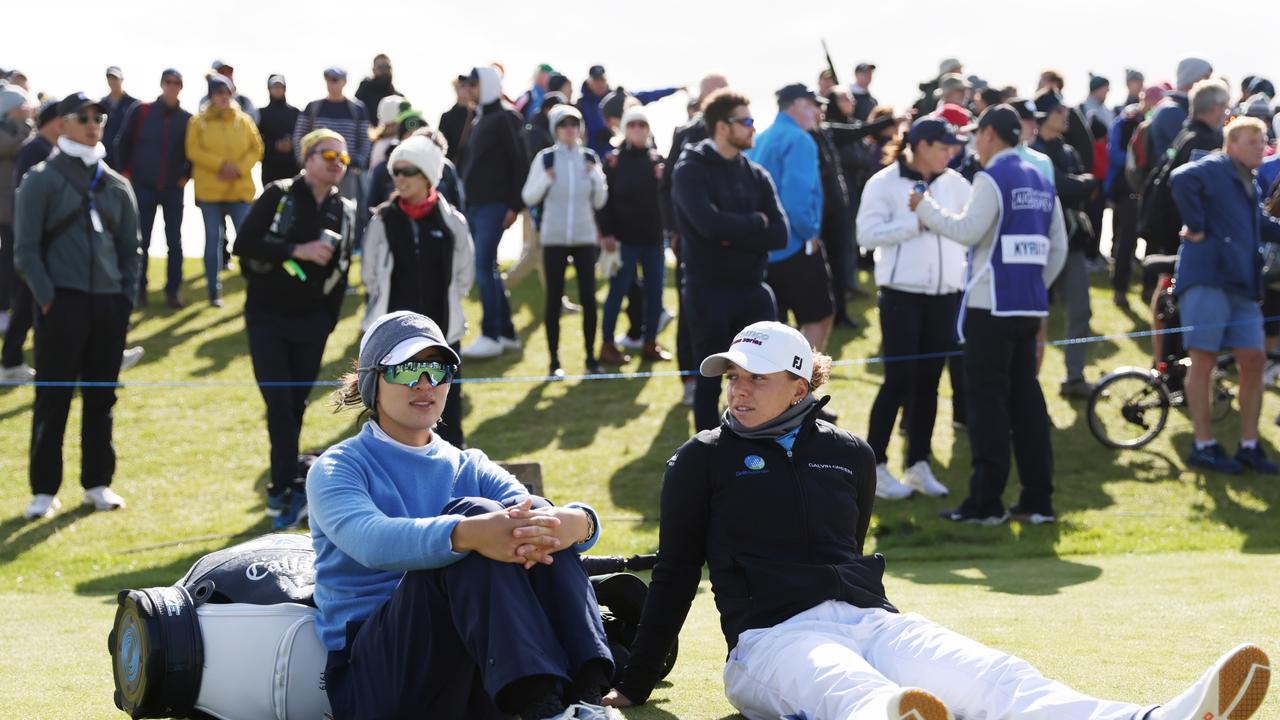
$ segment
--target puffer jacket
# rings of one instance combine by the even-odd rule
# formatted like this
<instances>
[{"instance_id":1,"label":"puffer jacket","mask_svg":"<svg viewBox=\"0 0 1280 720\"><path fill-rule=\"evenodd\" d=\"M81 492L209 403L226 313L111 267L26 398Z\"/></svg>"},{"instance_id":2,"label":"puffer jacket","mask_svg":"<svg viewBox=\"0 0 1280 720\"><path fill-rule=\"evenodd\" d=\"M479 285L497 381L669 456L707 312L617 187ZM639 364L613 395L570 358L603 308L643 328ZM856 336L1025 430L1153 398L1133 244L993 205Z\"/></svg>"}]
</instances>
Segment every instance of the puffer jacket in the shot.
<instances>
[{"instance_id":1,"label":"puffer jacket","mask_svg":"<svg viewBox=\"0 0 1280 720\"><path fill-rule=\"evenodd\" d=\"M584 246L596 244L598 233L594 212L603 207L607 200L607 185L600 160L593 151L580 145L569 147L559 143L538 153L531 165L521 194L525 204L531 207L542 203L541 242L543 246ZM552 168L554 176L548 172L548 165Z\"/></svg>"},{"instance_id":2,"label":"puffer jacket","mask_svg":"<svg viewBox=\"0 0 1280 720\"><path fill-rule=\"evenodd\" d=\"M920 229L919 216L908 207L908 198L917 182L924 180L900 158L870 178L864 186L857 217L858 242L861 247L874 248L876 285L901 291L934 295L953 293L963 291L967 252L964 246L932 231ZM957 214L962 212L970 196L970 183L954 170L948 169L928 183L928 192L942 208Z\"/></svg>"},{"instance_id":3,"label":"puffer jacket","mask_svg":"<svg viewBox=\"0 0 1280 720\"><path fill-rule=\"evenodd\" d=\"M257 191L251 175L252 168L262 159L264 147L258 128L251 117L235 107L220 109L211 105L190 121L187 129L185 150L192 164L196 202L252 202ZM230 180L218 178L218 172L224 162L233 162L239 170L240 177Z\"/></svg>"}]
</instances>

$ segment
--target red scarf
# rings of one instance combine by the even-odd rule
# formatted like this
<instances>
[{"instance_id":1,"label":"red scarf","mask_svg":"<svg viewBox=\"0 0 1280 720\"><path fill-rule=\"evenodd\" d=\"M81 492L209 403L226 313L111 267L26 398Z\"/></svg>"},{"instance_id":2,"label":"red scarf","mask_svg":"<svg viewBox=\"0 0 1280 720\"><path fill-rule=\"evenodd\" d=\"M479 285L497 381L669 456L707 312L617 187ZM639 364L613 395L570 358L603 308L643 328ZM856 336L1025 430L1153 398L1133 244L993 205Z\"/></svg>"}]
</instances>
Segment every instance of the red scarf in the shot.
<instances>
[{"instance_id":1,"label":"red scarf","mask_svg":"<svg viewBox=\"0 0 1280 720\"><path fill-rule=\"evenodd\" d=\"M402 198L398 199L398 204L401 210L413 220L418 220L430 214L434 210L439 198L436 188L432 188L426 198L419 202L410 204Z\"/></svg>"}]
</instances>

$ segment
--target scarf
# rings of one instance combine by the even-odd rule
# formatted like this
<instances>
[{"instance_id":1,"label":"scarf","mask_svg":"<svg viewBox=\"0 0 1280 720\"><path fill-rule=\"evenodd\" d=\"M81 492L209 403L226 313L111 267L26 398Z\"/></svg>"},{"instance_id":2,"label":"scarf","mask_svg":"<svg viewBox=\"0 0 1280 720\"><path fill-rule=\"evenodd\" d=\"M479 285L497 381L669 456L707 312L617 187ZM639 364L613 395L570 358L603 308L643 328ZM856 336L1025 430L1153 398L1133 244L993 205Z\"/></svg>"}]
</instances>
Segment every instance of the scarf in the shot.
<instances>
[{"instance_id":1,"label":"scarf","mask_svg":"<svg viewBox=\"0 0 1280 720\"><path fill-rule=\"evenodd\" d=\"M401 210L410 218L415 221L419 220L428 215L434 210L439 198L438 192L435 188L431 188L428 195L422 201L415 203L408 203L402 198L398 198L398 204Z\"/></svg>"},{"instance_id":2,"label":"scarf","mask_svg":"<svg viewBox=\"0 0 1280 720\"><path fill-rule=\"evenodd\" d=\"M800 427L807 413L819 402L811 392L801 400L771 420L753 428L746 428L729 410L725 411L722 417L722 423L735 434L745 439L776 439Z\"/></svg>"},{"instance_id":3,"label":"scarf","mask_svg":"<svg viewBox=\"0 0 1280 720\"><path fill-rule=\"evenodd\" d=\"M90 167L106 156L105 146L100 142L92 147L75 142L64 136L58 139L57 146L61 152L81 160L86 167Z\"/></svg>"}]
</instances>

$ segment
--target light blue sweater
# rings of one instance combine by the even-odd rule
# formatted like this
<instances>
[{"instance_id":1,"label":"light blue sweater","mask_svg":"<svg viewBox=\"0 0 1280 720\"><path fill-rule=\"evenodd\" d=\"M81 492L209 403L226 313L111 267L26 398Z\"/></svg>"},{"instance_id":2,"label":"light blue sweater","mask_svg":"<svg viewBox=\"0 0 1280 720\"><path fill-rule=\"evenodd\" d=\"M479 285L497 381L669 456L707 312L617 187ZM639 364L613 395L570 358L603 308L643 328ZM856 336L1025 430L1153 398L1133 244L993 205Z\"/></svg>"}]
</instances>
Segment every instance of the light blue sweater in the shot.
<instances>
[{"instance_id":1,"label":"light blue sweater","mask_svg":"<svg viewBox=\"0 0 1280 720\"><path fill-rule=\"evenodd\" d=\"M306 482L316 573L317 634L329 650L340 650L345 644L346 623L366 620L382 603L389 599L406 571L445 567L467 556L452 550L451 533L462 516L438 514L451 500L462 497L482 497L501 502L528 495L526 488L477 449L460 451L437 435L422 453L377 436L373 422L367 423L359 434L330 448L314 463ZM574 502L596 518L596 534L573 549L585 553L599 538L600 524L595 510Z\"/></svg>"}]
</instances>

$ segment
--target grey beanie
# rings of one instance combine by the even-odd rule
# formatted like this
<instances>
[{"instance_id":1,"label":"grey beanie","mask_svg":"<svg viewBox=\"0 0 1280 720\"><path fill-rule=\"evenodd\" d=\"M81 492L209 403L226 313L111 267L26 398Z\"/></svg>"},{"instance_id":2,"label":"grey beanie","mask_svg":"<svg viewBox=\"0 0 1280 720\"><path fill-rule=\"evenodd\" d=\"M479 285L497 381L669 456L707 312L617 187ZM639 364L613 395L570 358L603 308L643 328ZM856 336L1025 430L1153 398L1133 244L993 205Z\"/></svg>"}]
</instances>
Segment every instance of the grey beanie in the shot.
<instances>
[{"instance_id":1,"label":"grey beanie","mask_svg":"<svg viewBox=\"0 0 1280 720\"><path fill-rule=\"evenodd\" d=\"M454 364L460 364L460 358L447 342L443 333L435 322L426 316L409 311L397 311L380 316L372 323L361 339L357 369L359 390L364 404L369 410L376 410L377 380L380 369L406 361L423 350L434 347L439 347Z\"/></svg>"}]
</instances>

